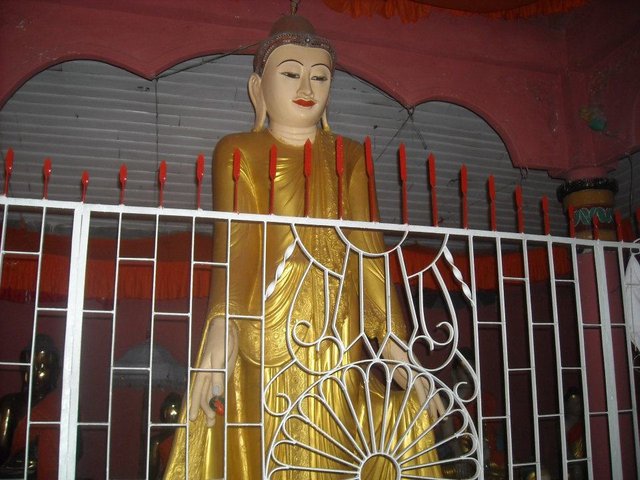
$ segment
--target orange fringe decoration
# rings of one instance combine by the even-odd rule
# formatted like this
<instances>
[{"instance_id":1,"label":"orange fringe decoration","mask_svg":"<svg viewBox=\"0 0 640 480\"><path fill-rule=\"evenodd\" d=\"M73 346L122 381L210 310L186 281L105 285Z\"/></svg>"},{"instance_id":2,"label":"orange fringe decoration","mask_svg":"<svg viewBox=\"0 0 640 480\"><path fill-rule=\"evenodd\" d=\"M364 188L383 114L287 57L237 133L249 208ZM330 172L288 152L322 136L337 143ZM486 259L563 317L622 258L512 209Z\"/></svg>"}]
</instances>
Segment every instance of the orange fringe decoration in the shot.
<instances>
[{"instance_id":1,"label":"orange fringe decoration","mask_svg":"<svg viewBox=\"0 0 640 480\"><path fill-rule=\"evenodd\" d=\"M155 300L208 297L210 287L210 268L195 268L191 273L190 250L191 235L187 232L158 237L159 256L155 272L150 262L133 261L121 261L117 287L115 283L116 255L116 240L97 238L90 239L87 263L87 275L84 295L86 299L105 301L113 299L117 289L118 298L149 299L152 294L152 286L155 279ZM58 300L66 298L69 293L70 253L70 236L45 235L45 246L40 273L39 300ZM33 303L38 271L37 258L7 253L2 266L0 299L24 303ZM476 254L475 261L476 287L480 290L495 291L498 287L498 272L495 254ZM436 251L415 246L402 248L406 271L410 275L420 271L435 260ZM549 280L549 265L546 248L528 250L529 266L529 279L534 282ZM154 238L121 240L121 253L129 258L148 258L154 247ZM40 235L36 232L8 229L8 235L13 245L21 245L22 251L37 251ZM554 273L557 278L571 277L572 263L568 248L553 247ZM524 277L523 257L518 251L502 255L503 274L508 277ZM196 260L208 259L212 250L211 235L196 235L194 251ZM452 271L442 257L436 261L448 290L457 291L461 288ZM454 254L455 264L462 274L466 283L470 283L470 270L469 257L464 252ZM401 284L403 280L397 256L393 255L391 265L392 282ZM441 288L432 273L426 273L423 278L424 288L437 290ZM412 282L414 286L418 282L415 276Z\"/></svg>"},{"instance_id":2,"label":"orange fringe decoration","mask_svg":"<svg viewBox=\"0 0 640 480\"><path fill-rule=\"evenodd\" d=\"M523 1L514 1L514 8L491 11L487 11L489 8L486 2L482 2L482 6L476 10L471 6L466 10L444 7L446 0L440 0L436 2L438 6L428 5L429 0L322 0L332 10L344 13L350 13L352 17L371 16L375 14L388 18L399 16L403 23L415 23L420 19L426 17L433 11L445 11L457 15L467 15L476 14L493 18L510 20L520 18L526 18L538 15L546 15L566 12L586 4L588 0L537 0L527 5L519 6ZM452 1L453 6L459 5L460 1ZM500 5L504 5L505 1L501 0Z\"/></svg>"}]
</instances>

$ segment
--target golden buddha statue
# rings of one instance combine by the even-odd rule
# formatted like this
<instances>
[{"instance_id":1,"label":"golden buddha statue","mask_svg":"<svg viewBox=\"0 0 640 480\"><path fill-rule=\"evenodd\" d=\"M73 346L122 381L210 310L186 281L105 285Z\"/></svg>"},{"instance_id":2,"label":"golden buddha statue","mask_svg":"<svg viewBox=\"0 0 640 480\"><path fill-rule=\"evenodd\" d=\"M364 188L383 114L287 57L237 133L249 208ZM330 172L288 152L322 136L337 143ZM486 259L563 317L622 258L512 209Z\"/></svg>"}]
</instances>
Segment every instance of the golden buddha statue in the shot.
<instances>
[{"instance_id":1,"label":"golden buddha statue","mask_svg":"<svg viewBox=\"0 0 640 480\"><path fill-rule=\"evenodd\" d=\"M346 240L334 228L236 222L217 224L214 233L214 262L228 262L228 269L213 268L207 319L187 405L181 418L188 426L177 431L165 479L328 479L351 478L394 480L403 474L441 477L431 424L443 409L427 377L414 378L408 368L388 368L386 384L369 376L369 370L348 368L373 356L401 364L409 363L406 344L407 330L400 303L384 273L384 243L380 232L354 229L341 231ZM333 48L304 18L293 15L280 18L258 49L247 88L257 116L252 132L228 135L218 142L213 155L213 208L217 211L268 214L270 201L269 150L274 144L277 149L273 214L303 217L307 201L309 217L338 218L338 179L336 171L336 138L328 127L326 111L336 60ZM353 220L370 221L364 146L344 138L343 218ZM312 172L305 177L304 153L306 141L311 141ZM242 161L235 193L233 157L238 148ZM401 386L407 390L393 388L391 378Z\"/></svg>"},{"instance_id":2,"label":"golden buddha statue","mask_svg":"<svg viewBox=\"0 0 640 480\"><path fill-rule=\"evenodd\" d=\"M56 389L60 368L58 351L50 337L43 334L36 335L32 367L24 372L21 391L3 396L0 400L0 478L23 478L26 446L26 419L31 385L31 421L59 419L59 396L52 393ZM29 455L27 468L28 478L52 478L51 474L57 475L58 433L51 429L36 432L32 427L29 440ZM32 362L31 347L27 347L20 353L20 361L24 363Z\"/></svg>"}]
</instances>

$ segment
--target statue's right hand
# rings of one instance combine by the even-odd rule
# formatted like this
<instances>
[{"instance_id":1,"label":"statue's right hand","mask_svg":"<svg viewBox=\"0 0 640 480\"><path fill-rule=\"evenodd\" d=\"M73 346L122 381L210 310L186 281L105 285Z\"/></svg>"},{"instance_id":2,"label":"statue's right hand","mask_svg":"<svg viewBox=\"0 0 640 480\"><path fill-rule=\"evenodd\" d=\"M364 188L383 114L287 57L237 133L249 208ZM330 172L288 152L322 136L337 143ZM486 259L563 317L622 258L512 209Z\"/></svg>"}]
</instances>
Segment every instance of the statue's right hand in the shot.
<instances>
[{"instance_id":1,"label":"statue's right hand","mask_svg":"<svg viewBox=\"0 0 640 480\"><path fill-rule=\"evenodd\" d=\"M189 417L191 421L195 421L201 409L205 415L208 427L214 426L216 419L216 413L210 404L211 397L225 397L225 377L224 373L225 363L225 331L224 318L216 316L212 321L207 337L201 360L198 369L207 369L212 371L200 371L196 373L191 395L191 401L189 409ZM232 375L237 355L236 328L229 328L227 374L229 379Z\"/></svg>"}]
</instances>

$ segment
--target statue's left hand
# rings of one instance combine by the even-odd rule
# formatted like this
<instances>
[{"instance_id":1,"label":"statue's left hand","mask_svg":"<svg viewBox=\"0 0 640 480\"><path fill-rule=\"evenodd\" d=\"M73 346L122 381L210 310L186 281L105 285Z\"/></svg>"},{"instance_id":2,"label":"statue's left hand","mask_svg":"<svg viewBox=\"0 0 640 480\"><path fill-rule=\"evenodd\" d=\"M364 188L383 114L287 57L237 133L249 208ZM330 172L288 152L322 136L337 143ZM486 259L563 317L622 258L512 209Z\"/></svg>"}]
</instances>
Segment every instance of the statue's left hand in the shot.
<instances>
[{"instance_id":1,"label":"statue's left hand","mask_svg":"<svg viewBox=\"0 0 640 480\"><path fill-rule=\"evenodd\" d=\"M191 395L191 402L189 408L189 419L195 421L201 409L205 415L208 427L213 427L216 420L216 413L209 403L213 396L224 397L225 393L225 377L224 373L225 363L225 325L223 317L215 317L208 332L200 363L198 369L208 369L212 371L200 371L196 373ZM227 373L229 379L232 375L237 355L236 328L230 328L228 339Z\"/></svg>"}]
</instances>

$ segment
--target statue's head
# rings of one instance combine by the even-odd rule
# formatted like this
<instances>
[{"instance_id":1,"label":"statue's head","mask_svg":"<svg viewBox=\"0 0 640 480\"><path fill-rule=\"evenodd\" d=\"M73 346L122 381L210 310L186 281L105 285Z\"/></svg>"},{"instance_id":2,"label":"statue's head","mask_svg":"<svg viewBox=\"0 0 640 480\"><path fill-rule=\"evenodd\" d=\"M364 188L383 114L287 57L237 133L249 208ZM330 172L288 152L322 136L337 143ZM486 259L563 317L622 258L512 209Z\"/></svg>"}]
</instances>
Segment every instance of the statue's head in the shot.
<instances>
[{"instance_id":1,"label":"statue's head","mask_svg":"<svg viewBox=\"0 0 640 480\"><path fill-rule=\"evenodd\" d=\"M178 423L182 400L182 398L178 393L172 392L165 397L160 409L160 413L161 419L163 423Z\"/></svg>"},{"instance_id":2,"label":"statue's head","mask_svg":"<svg viewBox=\"0 0 640 480\"><path fill-rule=\"evenodd\" d=\"M249 95L256 111L255 131L263 130L266 119L288 127L304 127L315 126L321 121L324 129L328 129L325 112L329 97L331 81L335 66L335 53L329 42L315 33L315 29L308 20L296 15L283 16L275 22L268 38L261 43L254 58L254 71L249 81Z\"/></svg>"},{"instance_id":3,"label":"statue's head","mask_svg":"<svg viewBox=\"0 0 640 480\"><path fill-rule=\"evenodd\" d=\"M41 398L51 391L56 388L60 369L58 351L52 339L47 335L37 333L35 341L35 348L33 354L33 362L31 370L33 377L32 391L35 398ZM21 361L26 363L31 361L31 348L27 347L21 353ZM29 371L27 370L24 376L24 388L28 388L29 382Z\"/></svg>"},{"instance_id":4,"label":"statue's head","mask_svg":"<svg viewBox=\"0 0 640 480\"><path fill-rule=\"evenodd\" d=\"M570 416L578 416L582 415L583 407L583 401L581 391L577 387L573 386L565 392L564 399L565 413Z\"/></svg>"}]
</instances>

